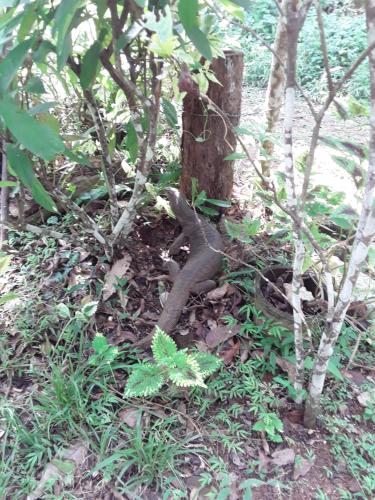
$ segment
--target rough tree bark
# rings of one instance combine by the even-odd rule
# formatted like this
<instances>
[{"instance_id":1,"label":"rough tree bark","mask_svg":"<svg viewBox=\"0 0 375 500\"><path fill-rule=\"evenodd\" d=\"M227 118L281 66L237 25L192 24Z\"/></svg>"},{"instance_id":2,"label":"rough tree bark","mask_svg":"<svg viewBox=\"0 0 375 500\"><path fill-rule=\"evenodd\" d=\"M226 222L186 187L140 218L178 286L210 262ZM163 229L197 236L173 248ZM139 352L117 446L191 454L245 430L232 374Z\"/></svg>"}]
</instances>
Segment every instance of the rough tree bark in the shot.
<instances>
[{"instance_id":1,"label":"rough tree bark","mask_svg":"<svg viewBox=\"0 0 375 500\"><path fill-rule=\"evenodd\" d=\"M353 290L357 281L361 268L367 256L368 250L375 235L375 49L369 53L370 66L371 86L370 144L369 162L367 176L367 180L361 213L353 245L347 272L335 305L332 319L327 319L325 330L321 338L310 384L308 397L305 408L304 423L306 427L315 427L320 408L320 399L323 389L329 360L332 354L343 324L347 310L351 300ZM367 0L366 7L366 13L368 32L368 46L373 46L375 39L375 0Z\"/></svg>"},{"instance_id":2,"label":"rough tree bark","mask_svg":"<svg viewBox=\"0 0 375 500\"><path fill-rule=\"evenodd\" d=\"M285 70L287 59L287 42L288 40L287 33L286 10L287 0L282 0L280 7L281 13L279 18L275 40L273 48L275 53L272 54L271 70L267 90L265 104L265 112L266 132L270 134L274 132L280 113L283 102L285 88L286 76ZM261 170L264 177L269 178L271 170L271 160L268 158L272 156L274 149L274 142L269 139L264 139L261 145L263 159L261 161Z\"/></svg>"},{"instance_id":3,"label":"rough tree bark","mask_svg":"<svg viewBox=\"0 0 375 500\"><path fill-rule=\"evenodd\" d=\"M221 117L193 93L188 93L185 98L182 121L183 125L183 132L181 149L183 170L181 178L180 187L187 197L191 197L191 177L197 178L199 191L205 190L208 197L223 200L231 197L233 186L233 161L223 159L235 151L236 143L235 134L226 126ZM221 85L210 81L207 95L228 117L233 126L237 126L240 120L243 65L243 53L234 51L225 51L225 59L219 58L213 60L211 69ZM197 142L197 137L204 141Z\"/></svg>"}]
</instances>

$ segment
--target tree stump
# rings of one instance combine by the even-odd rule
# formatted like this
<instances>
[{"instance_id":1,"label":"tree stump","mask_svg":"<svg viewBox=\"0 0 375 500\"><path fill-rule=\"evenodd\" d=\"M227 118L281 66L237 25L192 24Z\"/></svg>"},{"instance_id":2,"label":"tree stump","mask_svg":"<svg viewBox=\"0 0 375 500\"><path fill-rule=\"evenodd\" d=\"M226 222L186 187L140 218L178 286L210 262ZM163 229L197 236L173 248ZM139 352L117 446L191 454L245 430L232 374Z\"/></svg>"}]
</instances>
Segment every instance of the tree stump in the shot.
<instances>
[{"instance_id":1,"label":"tree stump","mask_svg":"<svg viewBox=\"0 0 375 500\"><path fill-rule=\"evenodd\" d=\"M207 109L207 104L191 93L184 97L182 118L183 130L181 149L182 153L182 174L180 182L180 189L187 197L191 198L191 177L197 178L199 191L205 190L208 197L222 200L230 199L233 187L233 161L223 159L234 152L236 147L236 138L232 131L227 128L222 118L212 110ZM207 95L219 108L227 114L233 126L238 126L240 118L243 68L243 52L227 50L224 57L212 60L211 69L221 85L210 81Z\"/></svg>"}]
</instances>

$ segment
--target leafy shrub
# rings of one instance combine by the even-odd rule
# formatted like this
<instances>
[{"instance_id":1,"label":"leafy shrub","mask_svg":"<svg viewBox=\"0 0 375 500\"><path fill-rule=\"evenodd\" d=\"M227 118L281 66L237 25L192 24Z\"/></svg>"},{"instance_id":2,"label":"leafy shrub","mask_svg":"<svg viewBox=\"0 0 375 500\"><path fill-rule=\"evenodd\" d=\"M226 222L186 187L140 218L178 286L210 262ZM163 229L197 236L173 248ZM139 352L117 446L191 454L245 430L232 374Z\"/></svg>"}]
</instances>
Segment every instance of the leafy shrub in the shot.
<instances>
[{"instance_id":1,"label":"leafy shrub","mask_svg":"<svg viewBox=\"0 0 375 500\"><path fill-rule=\"evenodd\" d=\"M126 396L148 396L156 394L159 390L167 381L172 383L179 387L194 387L196 386L205 387L204 378L208 376L218 369L221 363L220 359L213 355L201 352L189 354L185 350L177 350L177 346L173 340L161 330L157 328L152 344L152 352L156 363L145 362L137 364L129 377L125 393Z\"/></svg>"},{"instance_id":2,"label":"leafy shrub","mask_svg":"<svg viewBox=\"0 0 375 500\"><path fill-rule=\"evenodd\" d=\"M345 4L339 7L333 2L325 2L323 16L330 66L333 70L332 75L334 80L340 79L351 64L367 46L367 39L364 15L352 10ZM302 85L312 93L318 93L326 90L326 81L320 45L319 29L317 25L315 9L311 8L301 33L298 54L298 78ZM246 69L246 81L250 86L266 87L268 80L271 58L270 52L249 34L242 38L242 45L245 53ZM266 41L272 45L275 36L278 19L278 13L273 1L255 0L252 4L252 9L246 22ZM352 78L345 86L344 91L359 99L366 99L369 95L369 74L367 60L357 70Z\"/></svg>"}]
</instances>

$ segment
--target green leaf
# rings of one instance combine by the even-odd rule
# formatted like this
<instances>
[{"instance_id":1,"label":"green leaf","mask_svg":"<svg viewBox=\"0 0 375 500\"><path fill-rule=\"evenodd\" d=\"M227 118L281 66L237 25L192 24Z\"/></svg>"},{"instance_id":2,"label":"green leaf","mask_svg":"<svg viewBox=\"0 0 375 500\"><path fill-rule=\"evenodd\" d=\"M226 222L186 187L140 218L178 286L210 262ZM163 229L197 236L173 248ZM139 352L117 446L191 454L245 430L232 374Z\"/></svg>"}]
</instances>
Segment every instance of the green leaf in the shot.
<instances>
[{"instance_id":1,"label":"green leaf","mask_svg":"<svg viewBox=\"0 0 375 500\"><path fill-rule=\"evenodd\" d=\"M166 358L171 357L177 353L177 347L174 340L156 326L156 332L153 338L152 345L152 349L153 355L155 360L158 364L166 362Z\"/></svg>"},{"instance_id":2,"label":"green leaf","mask_svg":"<svg viewBox=\"0 0 375 500\"><path fill-rule=\"evenodd\" d=\"M66 304L62 303L60 303L56 305L56 309L58 314L61 318L69 319L71 315L70 316L70 311Z\"/></svg>"},{"instance_id":3,"label":"green leaf","mask_svg":"<svg viewBox=\"0 0 375 500\"><path fill-rule=\"evenodd\" d=\"M19 296L15 293L10 292L5 294L4 294L0 296L0 305L2 305L13 300L17 299Z\"/></svg>"},{"instance_id":4,"label":"green leaf","mask_svg":"<svg viewBox=\"0 0 375 500\"><path fill-rule=\"evenodd\" d=\"M334 357L333 357L329 360L328 364L327 371L333 375L337 380L343 381L345 379L344 378L340 371L338 367L338 359Z\"/></svg>"},{"instance_id":5,"label":"green leaf","mask_svg":"<svg viewBox=\"0 0 375 500\"><path fill-rule=\"evenodd\" d=\"M47 55L51 52L55 52L56 49L54 45L49 41L42 41L38 48L33 54L33 58L35 62L42 63L45 61Z\"/></svg>"},{"instance_id":6,"label":"green leaf","mask_svg":"<svg viewBox=\"0 0 375 500\"><path fill-rule=\"evenodd\" d=\"M106 338L103 334L99 333L97 333L94 338L92 342L92 346L95 351L97 354L101 354L107 350L109 346L108 342Z\"/></svg>"},{"instance_id":7,"label":"green leaf","mask_svg":"<svg viewBox=\"0 0 375 500\"><path fill-rule=\"evenodd\" d=\"M162 98L162 106L164 114L166 118L167 122L172 128L176 128L177 126L177 114L176 110L174 106L168 99L164 98Z\"/></svg>"},{"instance_id":8,"label":"green leaf","mask_svg":"<svg viewBox=\"0 0 375 500\"><path fill-rule=\"evenodd\" d=\"M0 257L0 275L4 274L7 270L9 267L12 257L13 256L7 255L6 256Z\"/></svg>"},{"instance_id":9,"label":"green leaf","mask_svg":"<svg viewBox=\"0 0 375 500\"><path fill-rule=\"evenodd\" d=\"M32 76L28 81L26 87L25 85L25 90L28 92L32 93L39 94L45 93L45 89L42 80L38 77L36 76Z\"/></svg>"},{"instance_id":10,"label":"green leaf","mask_svg":"<svg viewBox=\"0 0 375 500\"><path fill-rule=\"evenodd\" d=\"M234 0L218 0L224 7L229 13L231 15L238 18L242 21L246 20L245 19L244 11L243 10L238 2Z\"/></svg>"},{"instance_id":11,"label":"green leaf","mask_svg":"<svg viewBox=\"0 0 375 500\"><path fill-rule=\"evenodd\" d=\"M192 358L198 363L199 367L202 377L206 377L210 375L220 368L222 361L220 358L211 354L202 352L198 352L191 355Z\"/></svg>"},{"instance_id":12,"label":"green leaf","mask_svg":"<svg viewBox=\"0 0 375 500\"><path fill-rule=\"evenodd\" d=\"M175 50L178 44L177 37L173 36L163 42L159 37L158 34L154 33L151 38L151 44L149 45L149 49L156 54L161 57L166 58L171 56Z\"/></svg>"},{"instance_id":13,"label":"green leaf","mask_svg":"<svg viewBox=\"0 0 375 500\"><path fill-rule=\"evenodd\" d=\"M210 45L208 40L205 34L197 27L194 27L189 30L185 30L188 36L194 45L200 53L204 58L210 61L212 58L212 53Z\"/></svg>"},{"instance_id":14,"label":"green leaf","mask_svg":"<svg viewBox=\"0 0 375 500\"><path fill-rule=\"evenodd\" d=\"M149 396L157 393L164 383L164 378L160 369L157 365L149 363L137 364L128 379L125 391L125 396L132 397Z\"/></svg>"},{"instance_id":15,"label":"green leaf","mask_svg":"<svg viewBox=\"0 0 375 500\"><path fill-rule=\"evenodd\" d=\"M180 0L178 4L178 11L179 17L187 35L197 49L206 59L211 60L212 58L212 53L210 45L206 36L199 28L199 22L198 17L199 7L198 0Z\"/></svg>"},{"instance_id":16,"label":"green leaf","mask_svg":"<svg viewBox=\"0 0 375 500\"><path fill-rule=\"evenodd\" d=\"M180 0L178 4L178 14L185 31L188 31L193 28L198 26L198 11L199 9L198 0Z\"/></svg>"},{"instance_id":17,"label":"green leaf","mask_svg":"<svg viewBox=\"0 0 375 500\"><path fill-rule=\"evenodd\" d=\"M127 134L125 139L124 142L126 148L129 154L129 158L132 163L135 163L137 159L138 153L138 139L136 131L134 125L132 121L129 121L126 126L126 130Z\"/></svg>"},{"instance_id":18,"label":"green leaf","mask_svg":"<svg viewBox=\"0 0 375 500\"><path fill-rule=\"evenodd\" d=\"M34 173L31 162L27 156L16 146L8 143L7 149L7 153L10 165L17 176L25 186L31 190L32 195L36 202L50 212L58 212L57 207Z\"/></svg>"},{"instance_id":19,"label":"green leaf","mask_svg":"<svg viewBox=\"0 0 375 500\"><path fill-rule=\"evenodd\" d=\"M61 71L65 65L66 62L68 58L72 51L72 42L71 33L68 33L65 38L62 44L61 50L59 51L58 52L56 47L57 59L57 67L58 71Z\"/></svg>"},{"instance_id":20,"label":"green leaf","mask_svg":"<svg viewBox=\"0 0 375 500\"><path fill-rule=\"evenodd\" d=\"M29 39L29 40L22 42L9 52L5 58L0 62L0 92L3 93L6 91L23 63L30 48L33 42L33 39Z\"/></svg>"},{"instance_id":21,"label":"green leaf","mask_svg":"<svg viewBox=\"0 0 375 500\"><path fill-rule=\"evenodd\" d=\"M193 387L195 386L206 387L203 381L203 377L200 371L198 362L190 355L187 355L184 351L179 351L171 358L171 362L173 359L173 366L168 367L168 376L171 381L179 387Z\"/></svg>"},{"instance_id":22,"label":"green leaf","mask_svg":"<svg viewBox=\"0 0 375 500\"><path fill-rule=\"evenodd\" d=\"M55 36L57 35L57 45L56 47L58 55L62 53L64 49L65 40L69 30L71 24L76 14L76 11L84 5L85 1L83 0L62 0L59 5L56 11L54 18L54 22L52 30L52 35Z\"/></svg>"},{"instance_id":23,"label":"green leaf","mask_svg":"<svg viewBox=\"0 0 375 500\"><path fill-rule=\"evenodd\" d=\"M159 39L163 43L172 38L173 34L173 22L170 7L167 5L162 11L158 11L158 16L156 16L154 12L147 12L145 16L145 20L144 24L145 28L156 33L157 33ZM164 12L165 15L163 15L163 10Z\"/></svg>"},{"instance_id":24,"label":"green leaf","mask_svg":"<svg viewBox=\"0 0 375 500\"><path fill-rule=\"evenodd\" d=\"M231 202L229 201L213 199L207 198L206 201L213 205L225 208L227 208L231 206Z\"/></svg>"},{"instance_id":25,"label":"green leaf","mask_svg":"<svg viewBox=\"0 0 375 500\"><path fill-rule=\"evenodd\" d=\"M235 152L225 157L224 160L228 160L228 161L240 159L245 159L247 157L245 153L237 152Z\"/></svg>"},{"instance_id":26,"label":"green leaf","mask_svg":"<svg viewBox=\"0 0 375 500\"><path fill-rule=\"evenodd\" d=\"M13 181L0 181L0 187L12 187L17 186L17 183Z\"/></svg>"},{"instance_id":27,"label":"green leaf","mask_svg":"<svg viewBox=\"0 0 375 500\"><path fill-rule=\"evenodd\" d=\"M209 216L215 216L219 214L220 213L216 210L209 207L204 206L200 206L199 208L201 212Z\"/></svg>"},{"instance_id":28,"label":"green leaf","mask_svg":"<svg viewBox=\"0 0 375 500\"><path fill-rule=\"evenodd\" d=\"M6 125L17 140L33 153L47 161L53 158L56 154L64 151L65 146L58 135L46 125L38 122L37 120L21 109L10 96L5 96L0 102L0 113Z\"/></svg>"},{"instance_id":29,"label":"green leaf","mask_svg":"<svg viewBox=\"0 0 375 500\"><path fill-rule=\"evenodd\" d=\"M37 14L35 8L35 4L30 4L25 7L22 15L22 19L20 25L18 33L18 39L21 43L25 38L28 35L32 32L32 28L37 18Z\"/></svg>"},{"instance_id":30,"label":"green leaf","mask_svg":"<svg viewBox=\"0 0 375 500\"><path fill-rule=\"evenodd\" d=\"M102 47L100 42L95 41L85 54L82 60L81 67L80 78L80 82L83 89L89 88L93 82L96 76L100 66L100 58L99 58Z\"/></svg>"},{"instance_id":31,"label":"green leaf","mask_svg":"<svg viewBox=\"0 0 375 500\"><path fill-rule=\"evenodd\" d=\"M98 301L92 301L90 302L89 302L83 306L81 311L85 318L90 319L96 313L98 305Z\"/></svg>"}]
</instances>

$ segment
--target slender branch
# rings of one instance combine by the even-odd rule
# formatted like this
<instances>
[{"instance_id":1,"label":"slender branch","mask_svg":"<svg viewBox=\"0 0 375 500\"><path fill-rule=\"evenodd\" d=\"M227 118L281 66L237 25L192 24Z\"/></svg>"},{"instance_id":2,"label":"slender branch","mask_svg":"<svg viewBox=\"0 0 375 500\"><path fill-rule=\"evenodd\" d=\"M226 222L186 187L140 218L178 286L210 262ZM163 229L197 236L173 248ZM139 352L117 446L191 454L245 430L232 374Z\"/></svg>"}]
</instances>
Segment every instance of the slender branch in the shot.
<instances>
[{"instance_id":1,"label":"slender branch","mask_svg":"<svg viewBox=\"0 0 375 500\"><path fill-rule=\"evenodd\" d=\"M6 222L8 219L8 192L9 190L7 186L1 186L0 207L0 217L2 221ZM1 181L5 183L8 179L7 160L5 150L5 138L2 143L1 162ZM7 238L7 233L6 226L2 224L0 231L0 250L4 243Z\"/></svg>"},{"instance_id":2,"label":"slender branch","mask_svg":"<svg viewBox=\"0 0 375 500\"><path fill-rule=\"evenodd\" d=\"M315 7L317 15L317 19L319 31L321 50L323 57L323 61L326 74L327 77L328 89L330 93L333 92L334 88L331 74L328 53L324 25L320 0L314 0Z\"/></svg>"},{"instance_id":3,"label":"slender branch","mask_svg":"<svg viewBox=\"0 0 375 500\"><path fill-rule=\"evenodd\" d=\"M48 229L48 228L41 227L26 223L27 224L17 223L13 223L9 221L5 220L0 220L0 227L6 227L13 230L20 231L27 231L42 236L46 236L51 237L55 239L66 239L71 237L63 233Z\"/></svg>"},{"instance_id":4,"label":"slender branch","mask_svg":"<svg viewBox=\"0 0 375 500\"><path fill-rule=\"evenodd\" d=\"M85 89L83 93L93 120L100 144L101 148L102 170L107 187L110 205L112 229L119 219L119 209L116 191L116 182L113 164L108 145L106 133L96 101L91 90Z\"/></svg>"}]
</instances>

